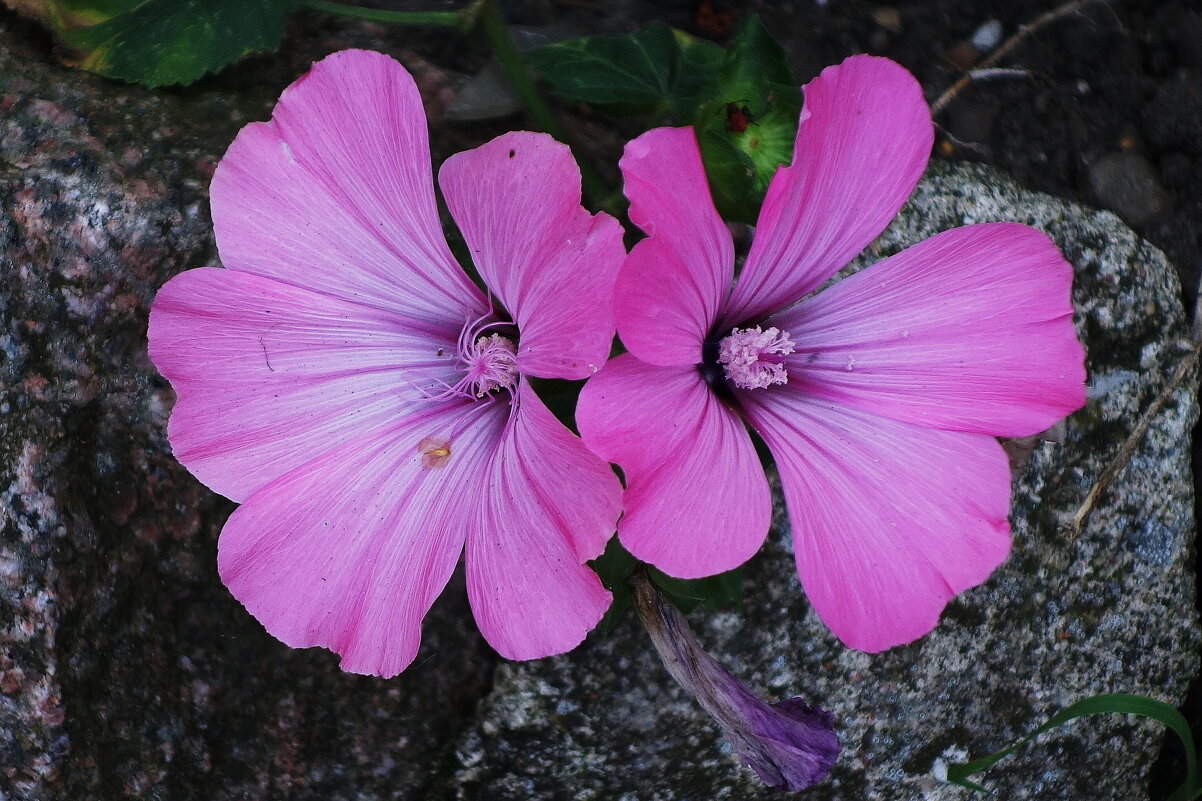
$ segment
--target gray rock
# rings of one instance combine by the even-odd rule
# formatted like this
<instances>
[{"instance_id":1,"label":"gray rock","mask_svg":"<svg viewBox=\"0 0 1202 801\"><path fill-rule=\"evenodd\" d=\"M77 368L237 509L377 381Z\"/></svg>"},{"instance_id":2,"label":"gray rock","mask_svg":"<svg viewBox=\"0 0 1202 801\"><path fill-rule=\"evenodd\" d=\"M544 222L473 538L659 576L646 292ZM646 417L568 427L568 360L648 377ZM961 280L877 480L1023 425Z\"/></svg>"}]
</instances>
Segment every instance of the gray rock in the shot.
<instances>
[{"instance_id":1,"label":"gray rock","mask_svg":"<svg viewBox=\"0 0 1202 801\"><path fill-rule=\"evenodd\" d=\"M231 506L201 487L171 457L163 433L172 395L144 355L146 314L155 291L171 274L214 261L205 194L213 165L241 124L266 117L277 93L315 58L340 47L365 46L401 54L434 105L446 100L447 81L378 28L321 20L321 35L295 25L283 56L260 57L188 91L149 92L54 66L38 33L0 12L0 661L0 797L7 801L103 801L123 797L159 799L752 799L769 797L723 746L715 729L674 686L631 621L568 657L493 670L493 658L475 633L458 585L434 610L417 666L390 682L341 674L329 653L288 650L263 632L220 585L214 565L216 535ZM1096 397L1070 424L1066 446L1040 445L1016 486L1014 558L987 584L954 603L937 632L920 642L875 658L843 649L809 613L791 569L784 518L749 570L743 609L694 618L704 643L757 690L772 697L802 694L837 711L845 752L830 781L810 794L817 799L962 798L928 775L936 758L997 749L1065 703L1099 691L1145 692L1178 703L1197 668L1198 631L1187 559L1192 531L1186 436L1197 411L1192 393L1181 388L1081 535L1069 540L1059 530L1179 358L1183 324L1172 270L1114 218L1022 192L983 168L935 166L910 207L877 247L883 254L940 229L975 220L1017 219L1049 230L1079 269L1078 299ZM1005 798L1136 799L1161 735L1156 725L1114 718L1076 723L994 769L987 778ZM433 139L438 159L491 135L444 126Z\"/></svg>"},{"instance_id":2,"label":"gray rock","mask_svg":"<svg viewBox=\"0 0 1202 801\"><path fill-rule=\"evenodd\" d=\"M914 644L874 656L847 650L810 614L793 572L787 521L780 508L769 544L749 565L742 610L692 616L700 637L727 666L770 700L798 694L835 712L844 751L829 780L807 792L806 798L878 800L966 798L967 792L939 782L931 772L938 762L984 755L1005 746L1069 703L1102 692L1141 692L1177 705L1198 670L1199 631L1190 563L1193 524L1188 442L1198 409L1192 388L1181 387L1154 423L1130 464L1075 538L1063 529L1183 354L1185 332L1175 272L1159 252L1137 239L1116 217L1022 190L987 167L935 163L900 217L872 248L872 261L941 230L967 223L1013 219L1048 231L1077 269L1075 296L1092 385L1089 405L1069 419L1065 444L1042 443L1014 482L1014 553L988 582L953 601L935 632ZM445 797L460 799L625 799L647 801L777 798L735 759L713 725L670 679L632 618L612 635L556 660L501 666L478 723L465 732L456 751L457 770L440 785ZM1001 799L1147 799L1147 770L1158 752L1163 729L1149 721L1104 715L1054 731L991 770L983 780Z\"/></svg>"},{"instance_id":3,"label":"gray rock","mask_svg":"<svg viewBox=\"0 0 1202 801\"><path fill-rule=\"evenodd\" d=\"M1089 166L1090 183L1100 205L1113 211L1130 224L1138 226L1151 220L1169 210L1172 204L1172 197L1160 182L1159 173L1145 157L1135 152L1125 151L1105 155Z\"/></svg>"}]
</instances>

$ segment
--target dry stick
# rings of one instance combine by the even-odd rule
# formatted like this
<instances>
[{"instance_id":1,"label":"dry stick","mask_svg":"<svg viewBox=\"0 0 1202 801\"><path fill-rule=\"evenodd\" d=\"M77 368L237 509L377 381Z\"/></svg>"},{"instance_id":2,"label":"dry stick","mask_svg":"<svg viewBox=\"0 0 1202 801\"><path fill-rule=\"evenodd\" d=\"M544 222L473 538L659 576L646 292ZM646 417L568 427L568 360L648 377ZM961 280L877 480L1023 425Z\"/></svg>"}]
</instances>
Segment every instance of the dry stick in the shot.
<instances>
[{"instance_id":1,"label":"dry stick","mask_svg":"<svg viewBox=\"0 0 1202 801\"><path fill-rule=\"evenodd\" d=\"M1067 529L1068 537L1074 537L1079 534L1100 499L1121 471L1130 461L1152 422L1197 363L1202 352L1202 283L1200 283L1194 311L1194 318L1190 334L1190 350L1182 358L1169 381L1140 418L1136 426L1124 441L1114 459L1091 487L1085 499L1073 517Z\"/></svg>"},{"instance_id":2,"label":"dry stick","mask_svg":"<svg viewBox=\"0 0 1202 801\"><path fill-rule=\"evenodd\" d=\"M1096 2L1107 3L1111 0L1074 0L1042 15L1029 24L1020 26L1019 30L992 53L973 70L965 73L935 101L931 108L932 116L936 116L967 86L973 81L975 72L993 67L1020 43L1033 33L1048 24L1078 11L1084 7Z\"/></svg>"}]
</instances>

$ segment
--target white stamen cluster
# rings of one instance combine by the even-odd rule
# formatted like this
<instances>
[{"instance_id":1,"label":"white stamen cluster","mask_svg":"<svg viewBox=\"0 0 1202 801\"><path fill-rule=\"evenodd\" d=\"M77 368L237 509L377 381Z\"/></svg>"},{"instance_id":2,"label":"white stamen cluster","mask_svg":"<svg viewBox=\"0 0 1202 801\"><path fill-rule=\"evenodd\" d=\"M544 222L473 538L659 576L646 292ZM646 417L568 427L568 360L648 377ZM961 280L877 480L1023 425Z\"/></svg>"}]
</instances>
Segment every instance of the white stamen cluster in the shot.
<instances>
[{"instance_id":1,"label":"white stamen cluster","mask_svg":"<svg viewBox=\"0 0 1202 801\"><path fill-rule=\"evenodd\" d=\"M518 375L516 360L516 347L512 341L496 333L485 336L481 336L461 350L459 358L466 371L466 375L456 385L475 397L482 397L497 389L511 389L516 386Z\"/></svg>"},{"instance_id":2,"label":"white stamen cluster","mask_svg":"<svg viewBox=\"0 0 1202 801\"><path fill-rule=\"evenodd\" d=\"M773 327L763 330L759 326L746 329L735 329L719 343L718 361L723 367L726 377L737 387L743 389L756 389L787 383L788 377L782 357L794 352L794 345L788 333Z\"/></svg>"}]
</instances>

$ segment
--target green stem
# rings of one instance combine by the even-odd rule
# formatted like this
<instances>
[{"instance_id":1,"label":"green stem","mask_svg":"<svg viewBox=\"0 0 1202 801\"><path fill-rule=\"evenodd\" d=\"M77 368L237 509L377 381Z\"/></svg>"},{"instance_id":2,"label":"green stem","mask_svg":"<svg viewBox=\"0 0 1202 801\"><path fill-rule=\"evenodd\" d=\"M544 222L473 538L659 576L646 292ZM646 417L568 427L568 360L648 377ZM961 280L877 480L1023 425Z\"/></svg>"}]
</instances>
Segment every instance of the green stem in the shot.
<instances>
[{"instance_id":1,"label":"green stem","mask_svg":"<svg viewBox=\"0 0 1202 801\"><path fill-rule=\"evenodd\" d=\"M348 17L395 24L421 26L456 27L464 27L467 17L464 11L439 12L430 11L403 12L369 8L322 0L301 0L301 5L310 9Z\"/></svg>"},{"instance_id":2,"label":"green stem","mask_svg":"<svg viewBox=\"0 0 1202 801\"><path fill-rule=\"evenodd\" d=\"M484 0L479 9L478 24L494 51L512 87L534 123L544 131L560 141L572 147L568 136L538 92L528 74L524 57L518 51L509 37L508 31L496 5L492 0ZM582 159L580 152L575 152L576 160L581 170L583 193L594 205L608 208L615 205L614 194L603 179Z\"/></svg>"}]
</instances>

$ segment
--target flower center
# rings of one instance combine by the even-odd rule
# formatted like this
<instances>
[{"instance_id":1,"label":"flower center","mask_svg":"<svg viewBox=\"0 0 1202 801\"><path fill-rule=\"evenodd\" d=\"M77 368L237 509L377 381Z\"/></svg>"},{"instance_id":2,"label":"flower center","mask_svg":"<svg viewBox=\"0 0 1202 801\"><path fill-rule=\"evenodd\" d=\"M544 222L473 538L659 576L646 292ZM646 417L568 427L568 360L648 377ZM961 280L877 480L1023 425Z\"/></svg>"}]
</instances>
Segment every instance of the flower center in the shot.
<instances>
[{"instance_id":1,"label":"flower center","mask_svg":"<svg viewBox=\"0 0 1202 801\"><path fill-rule=\"evenodd\" d=\"M764 330L758 327L743 329L736 328L719 342L717 360L724 370L726 378L740 389L760 389L776 384L786 384L788 379L783 357L794 352L794 345L788 333L773 327Z\"/></svg>"},{"instance_id":2,"label":"flower center","mask_svg":"<svg viewBox=\"0 0 1202 801\"><path fill-rule=\"evenodd\" d=\"M466 374L455 386L465 395L483 397L496 389L511 389L516 386L518 375L516 360L516 347L512 340L499 334L494 333L479 337L460 346L459 361Z\"/></svg>"}]
</instances>

